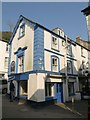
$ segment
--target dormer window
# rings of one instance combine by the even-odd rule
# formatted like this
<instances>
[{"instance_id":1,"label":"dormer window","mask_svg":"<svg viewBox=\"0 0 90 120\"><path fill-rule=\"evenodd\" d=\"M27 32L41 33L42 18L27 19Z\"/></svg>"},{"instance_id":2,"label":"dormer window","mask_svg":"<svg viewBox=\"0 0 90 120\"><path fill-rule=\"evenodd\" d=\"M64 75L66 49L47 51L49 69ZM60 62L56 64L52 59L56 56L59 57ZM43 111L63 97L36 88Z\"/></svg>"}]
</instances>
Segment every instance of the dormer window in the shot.
<instances>
[{"instance_id":1,"label":"dormer window","mask_svg":"<svg viewBox=\"0 0 90 120\"><path fill-rule=\"evenodd\" d=\"M19 38L23 37L25 34L25 23L24 23L20 26L19 33Z\"/></svg>"},{"instance_id":2,"label":"dormer window","mask_svg":"<svg viewBox=\"0 0 90 120\"><path fill-rule=\"evenodd\" d=\"M52 36L52 49L57 50L59 49L58 44L58 38L54 36Z\"/></svg>"}]
</instances>

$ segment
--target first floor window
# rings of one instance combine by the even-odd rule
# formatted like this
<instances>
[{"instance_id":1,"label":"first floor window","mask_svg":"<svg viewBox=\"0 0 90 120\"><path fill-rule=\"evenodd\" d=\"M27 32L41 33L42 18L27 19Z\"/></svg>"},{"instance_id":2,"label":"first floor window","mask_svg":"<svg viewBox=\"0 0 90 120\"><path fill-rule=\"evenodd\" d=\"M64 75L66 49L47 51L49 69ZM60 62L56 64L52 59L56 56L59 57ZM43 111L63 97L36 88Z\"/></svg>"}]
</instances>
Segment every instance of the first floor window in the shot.
<instances>
[{"instance_id":1,"label":"first floor window","mask_svg":"<svg viewBox=\"0 0 90 120\"><path fill-rule=\"evenodd\" d=\"M67 73L70 73L71 75L72 71L72 61L67 61Z\"/></svg>"},{"instance_id":2,"label":"first floor window","mask_svg":"<svg viewBox=\"0 0 90 120\"><path fill-rule=\"evenodd\" d=\"M58 72L58 58L56 57L52 57L52 71L54 72Z\"/></svg>"},{"instance_id":3,"label":"first floor window","mask_svg":"<svg viewBox=\"0 0 90 120\"><path fill-rule=\"evenodd\" d=\"M5 57L5 68L8 68L8 57Z\"/></svg>"},{"instance_id":4,"label":"first floor window","mask_svg":"<svg viewBox=\"0 0 90 120\"><path fill-rule=\"evenodd\" d=\"M19 58L18 56L18 64L19 72L24 72L24 56L20 56Z\"/></svg>"},{"instance_id":5,"label":"first floor window","mask_svg":"<svg viewBox=\"0 0 90 120\"><path fill-rule=\"evenodd\" d=\"M45 83L45 96L50 97L50 96L54 96L54 84L52 83Z\"/></svg>"},{"instance_id":6,"label":"first floor window","mask_svg":"<svg viewBox=\"0 0 90 120\"><path fill-rule=\"evenodd\" d=\"M59 46L58 48L59 45L58 42L58 38L54 36L52 36L52 47L53 49L58 50Z\"/></svg>"},{"instance_id":7,"label":"first floor window","mask_svg":"<svg viewBox=\"0 0 90 120\"><path fill-rule=\"evenodd\" d=\"M74 95L74 82L69 82L68 84L68 88L69 96Z\"/></svg>"}]
</instances>

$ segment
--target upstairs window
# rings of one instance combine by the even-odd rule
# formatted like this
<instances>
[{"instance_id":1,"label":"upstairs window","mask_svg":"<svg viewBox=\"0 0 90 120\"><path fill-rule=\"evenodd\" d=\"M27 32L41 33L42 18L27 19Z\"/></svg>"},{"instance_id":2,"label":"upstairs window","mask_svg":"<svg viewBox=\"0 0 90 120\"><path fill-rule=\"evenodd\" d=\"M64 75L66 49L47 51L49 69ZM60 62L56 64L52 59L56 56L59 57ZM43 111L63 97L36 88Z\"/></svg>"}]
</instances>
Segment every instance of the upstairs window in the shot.
<instances>
[{"instance_id":1,"label":"upstairs window","mask_svg":"<svg viewBox=\"0 0 90 120\"><path fill-rule=\"evenodd\" d=\"M10 51L9 50L9 46L10 45L6 44L6 52Z\"/></svg>"},{"instance_id":2,"label":"upstairs window","mask_svg":"<svg viewBox=\"0 0 90 120\"><path fill-rule=\"evenodd\" d=\"M52 71L54 72L58 72L59 65L58 62L58 58L56 57L52 57Z\"/></svg>"},{"instance_id":3,"label":"upstairs window","mask_svg":"<svg viewBox=\"0 0 90 120\"><path fill-rule=\"evenodd\" d=\"M68 44L67 49L67 54L71 56L72 54L72 48L71 44Z\"/></svg>"},{"instance_id":4,"label":"upstairs window","mask_svg":"<svg viewBox=\"0 0 90 120\"><path fill-rule=\"evenodd\" d=\"M83 56L83 47L81 47L81 56Z\"/></svg>"},{"instance_id":5,"label":"upstairs window","mask_svg":"<svg viewBox=\"0 0 90 120\"><path fill-rule=\"evenodd\" d=\"M5 57L5 68L8 68L8 57Z\"/></svg>"},{"instance_id":6,"label":"upstairs window","mask_svg":"<svg viewBox=\"0 0 90 120\"><path fill-rule=\"evenodd\" d=\"M19 34L19 38L23 37L25 34L25 23L23 23L20 27Z\"/></svg>"},{"instance_id":7,"label":"upstairs window","mask_svg":"<svg viewBox=\"0 0 90 120\"><path fill-rule=\"evenodd\" d=\"M59 50L58 40L59 39L54 36L52 36L52 49Z\"/></svg>"},{"instance_id":8,"label":"upstairs window","mask_svg":"<svg viewBox=\"0 0 90 120\"><path fill-rule=\"evenodd\" d=\"M65 42L66 41L62 40L62 46L65 46Z\"/></svg>"},{"instance_id":9,"label":"upstairs window","mask_svg":"<svg viewBox=\"0 0 90 120\"><path fill-rule=\"evenodd\" d=\"M18 69L19 73L22 72L24 72L24 56L20 56L19 58L18 56Z\"/></svg>"},{"instance_id":10,"label":"upstairs window","mask_svg":"<svg viewBox=\"0 0 90 120\"><path fill-rule=\"evenodd\" d=\"M72 61L67 61L67 73L72 74Z\"/></svg>"}]
</instances>

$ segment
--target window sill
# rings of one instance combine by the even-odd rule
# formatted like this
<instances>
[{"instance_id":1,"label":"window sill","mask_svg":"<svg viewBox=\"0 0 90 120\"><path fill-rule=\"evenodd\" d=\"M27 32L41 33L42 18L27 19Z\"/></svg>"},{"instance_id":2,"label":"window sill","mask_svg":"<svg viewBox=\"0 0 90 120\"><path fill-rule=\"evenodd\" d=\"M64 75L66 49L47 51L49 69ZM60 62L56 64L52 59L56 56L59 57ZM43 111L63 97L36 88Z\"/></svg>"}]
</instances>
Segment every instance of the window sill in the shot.
<instances>
[{"instance_id":1,"label":"window sill","mask_svg":"<svg viewBox=\"0 0 90 120\"><path fill-rule=\"evenodd\" d=\"M60 50L53 48L50 49L57 51L58 52L60 52Z\"/></svg>"},{"instance_id":2,"label":"window sill","mask_svg":"<svg viewBox=\"0 0 90 120\"><path fill-rule=\"evenodd\" d=\"M81 57L86 58L84 55L81 55Z\"/></svg>"},{"instance_id":3,"label":"window sill","mask_svg":"<svg viewBox=\"0 0 90 120\"><path fill-rule=\"evenodd\" d=\"M18 40L25 36L25 34L21 35L23 36L19 36Z\"/></svg>"}]
</instances>

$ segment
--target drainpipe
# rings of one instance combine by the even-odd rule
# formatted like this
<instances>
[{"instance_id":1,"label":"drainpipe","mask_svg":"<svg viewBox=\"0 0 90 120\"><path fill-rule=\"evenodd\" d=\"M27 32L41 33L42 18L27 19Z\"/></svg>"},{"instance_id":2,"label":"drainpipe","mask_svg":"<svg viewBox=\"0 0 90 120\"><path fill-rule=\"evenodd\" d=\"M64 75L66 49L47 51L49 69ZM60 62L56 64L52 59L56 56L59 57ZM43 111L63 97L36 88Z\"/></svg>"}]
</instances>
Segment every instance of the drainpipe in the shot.
<instances>
[{"instance_id":1,"label":"drainpipe","mask_svg":"<svg viewBox=\"0 0 90 120\"><path fill-rule=\"evenodd\" d=\"M66 39L65 52L65 73L66 77L65 84L65 97L66 95L65 100L66 101L68 101L68 81L67 68L67 46L68 48L67 40L67 36L66 34Z\"/></svg>"}]
</instances>

